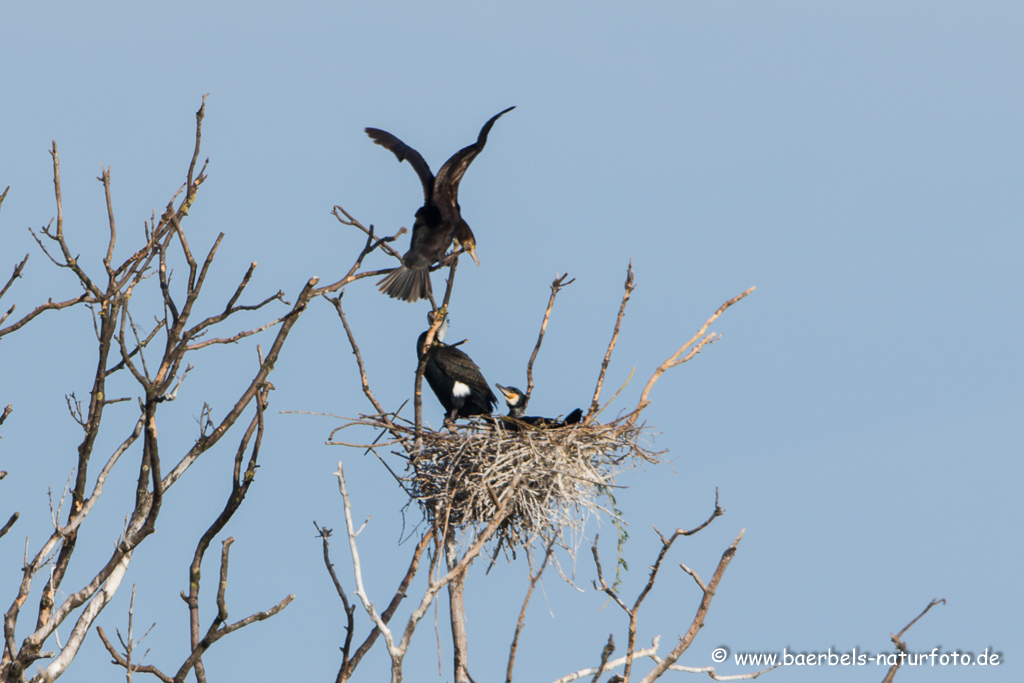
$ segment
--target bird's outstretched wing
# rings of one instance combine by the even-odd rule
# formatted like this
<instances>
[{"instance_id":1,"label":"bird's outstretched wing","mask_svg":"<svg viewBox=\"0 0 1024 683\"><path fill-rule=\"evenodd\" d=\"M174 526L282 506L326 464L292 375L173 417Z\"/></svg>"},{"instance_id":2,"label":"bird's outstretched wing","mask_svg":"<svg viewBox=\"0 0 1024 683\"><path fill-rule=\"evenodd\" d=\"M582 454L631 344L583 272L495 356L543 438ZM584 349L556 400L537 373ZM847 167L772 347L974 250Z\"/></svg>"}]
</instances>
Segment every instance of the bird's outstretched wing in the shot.
<instances>
[{"instance_id":1,"label":"bird's outstretched wing","mask_svg":"<svg viewBox=\"0 0 1024 683\"><path fill-rule=\"evenodd\" d=\"M434 193L435 179L427 163L417 151L390 133L376 128L367 127L365 131L374 142L393 152L399 161L408 161L413 167L420 179L424 190L425 204L430 204Z\"/></svg>"},{"instance_id":2,"label":"bird's outstretched wing","mask_svg":"<svg viewBox=\"0 0 1024 683\"><path fill-rule=\"evenodd\" d=\"M512 106L494 116L485 123L480 132L477 141L455 153L440 169L434 182L434 201L441 211L446 220L451 220L457 203L458 186L469 165L483 149L486 143L489 132L496 120L516 107Z\"/></svg>"}]
</instances>

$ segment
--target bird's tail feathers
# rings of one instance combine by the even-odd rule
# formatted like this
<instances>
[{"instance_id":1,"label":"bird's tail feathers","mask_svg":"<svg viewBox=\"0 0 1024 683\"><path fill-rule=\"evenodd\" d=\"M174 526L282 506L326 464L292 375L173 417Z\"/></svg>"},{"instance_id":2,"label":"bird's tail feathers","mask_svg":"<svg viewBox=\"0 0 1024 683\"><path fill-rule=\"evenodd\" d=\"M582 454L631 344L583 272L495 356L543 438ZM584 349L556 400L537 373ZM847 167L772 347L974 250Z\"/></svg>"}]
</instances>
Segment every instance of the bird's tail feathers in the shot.
<instances>
[{"instance_id":1,"label":"bird's tail feathers","mask_svg":"<svg viewBox=\"0 0 1024 683\"><path fill-rule=\"evenodd\" d=\"M403 265L392 272L378 282L378 289L388 296L410 302L430 298L432 291L428 269L412 269Z\"/></svg>"}]
</instances>

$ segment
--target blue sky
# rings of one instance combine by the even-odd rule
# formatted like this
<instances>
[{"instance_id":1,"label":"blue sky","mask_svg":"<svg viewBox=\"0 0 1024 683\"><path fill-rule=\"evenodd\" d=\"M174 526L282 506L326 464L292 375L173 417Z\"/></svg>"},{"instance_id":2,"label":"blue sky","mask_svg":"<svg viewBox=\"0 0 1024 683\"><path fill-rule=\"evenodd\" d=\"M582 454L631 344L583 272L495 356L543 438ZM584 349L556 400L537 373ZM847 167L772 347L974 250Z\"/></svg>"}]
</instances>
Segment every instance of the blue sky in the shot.
<instances>
[{"instance_id":1,"label":"blue sky","mask_svg":"<svg viewBox=\"0 0 1024 683\"><path fill-rule=\"evenodd\" d=\"M183 181L193 143L194 113L208 92L203 144L210 174L188 219L194 248L201 252L226 232L210 284L227 295L252 260L259 263L248 296L295 295L311 275L331 282L347 271L363 240L328 214L336 203L386 233L410 224L422 197L415 173L365 136L366 125L387 129L420 151L435 170L494 114L510 105L460 187L462 211L477 235L481 266L460 265L449 330L493 382L522 386L552 278L567 271L577 282L560 294L536 370L531 414L562 414L590 399L631 258L637 281L607 382L616 388L636 373L610 411L632 407L648 375L724 301L755 284L758 290L714 324L723 339L658 381L645 415L670 463L623 473L618 503L630 524L624 596L636 595L658 548L654 531L695 526L711 512L716 486L727 514L702 533L677 545L639 621L642 644L661 633L663 652L688 626L700 595L679 561L706 577L740 528L748 531L684 664L705 667L715 646L742 651L891 650L889 638L936 596L948 599L906 635L911 651L997 649L1006 664L983 670L905 668L896 680L1019 680L1021 527L1023 316L1024 11L1018 3L521 3L331 3L226 5L101 2L79 7L44 1L7 7L0 29L0 187L12 186L0 214L0 275L31 252L27 273L3 302L27 309L42 299L77 295L75 281L49 264L29 235L54 217L49 143L56 139L61 155L66 233L85 264L100 269L107 224L99 167L112 167L114 204L124 248ZM221 640L204 659L212 681L290 669L313 681L335 676L343 623L311 521L341 530L344 521L333 470L344 459L357 517L373 516L359 540L376 601L389 599L412 549L403 536L402 496L377 460L324 443L336 420L281 411L318 411L349 415L368 410L341 326L330 304L316 302L297 326L276 370L262 466L246 504L220 537L235 537L228 599L233 619L297 594L284 613ZM64 394L87 395L94 358L91 318L82 310L48 314L2 342L0 403L16 410L0 430L0 516L18 509L23 517L0 543L0 603L12 601L24 549L49 533L48 487L59 492L72 470L78 429L66 414ZM167 501L157 533L136 556L126 581L137 585L136 620L156 624L147 661L172 670L185 656L187 613L180 600L194 543L223 505L236 436L203 457ZM624 645L624 616L591 588L592 562L561 558L582 593L549 574L530 608L515 679L549 681L595 662L610 631ZM364 280L344 297L378 397L394 408L409 396L425 308L385 299ZM499 677L528 575L521 559L469 577L470 669L477 681ZM204 400L222 413L252 368L262 339L204 353L160 427L167 453L190 447ZM124 469L85 534L96 562L114 543L131 494L131 473ZM417 680L451 680L445 648L439 676L433 624L423 623L407 664ZM880 680L882 670L786 668L764 680ZM76 681L119 675L92 634L70 675ZM101 445L110 451L135 415L128 402L112 413ZM98 619L108 633L126 626L127 589ZM381 649L361 667L359 680L380 680L387 662ZM340 575L353 585L340 535L331 546ZM612 525L594 526L606 558L614 553ZM425 417L437 426L442 410L428 395ZM68 591L87 576L85 566L68 576Z\"/></svg>"}]
</instances>

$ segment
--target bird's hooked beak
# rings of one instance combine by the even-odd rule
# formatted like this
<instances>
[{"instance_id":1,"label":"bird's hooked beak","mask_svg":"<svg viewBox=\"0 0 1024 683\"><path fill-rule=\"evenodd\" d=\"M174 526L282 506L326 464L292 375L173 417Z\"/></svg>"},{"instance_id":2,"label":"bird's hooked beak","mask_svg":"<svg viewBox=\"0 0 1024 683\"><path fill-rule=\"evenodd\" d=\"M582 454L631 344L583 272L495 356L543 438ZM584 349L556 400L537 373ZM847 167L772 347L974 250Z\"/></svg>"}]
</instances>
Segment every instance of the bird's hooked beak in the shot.
<instances>
[{"instance_id":1,"label":"bird's hooked beak","mask_svg":"<svg viewBox=\"0 0 1024 683\"><path fill-rule=\"evenodd\" d=\"M475 253L475 244L470 244L465 246L465 250L470 256L474 260L475 264L479 267L480 263Z\"/></svg>"},{"instance_id":2,"label":"bird's hooked beak","mask_svg":"<svg viewBox=\"0 0 1024 683\"><path fill-rule=\"evenodd\" d=\"M517 401L517 394L509 389L501 385L496 383L495 385L499 390L504 395L507 402L511 403Z\"/></svg>"},{"instance_id":3,"label":"bird's hooked beak","mask_svg":"<svg viewBox=\"0 0 1024 683\"><path fill-rule=\"evenodd\" d=\"M441 324L435 333L434 343L443 342L447 331L449 320L447 313L446 308L442 307L437 313L445 316ZM427 316L428 327L433 325L435 318L435 311L428 311Z\"/></svg>"}]
</instances>

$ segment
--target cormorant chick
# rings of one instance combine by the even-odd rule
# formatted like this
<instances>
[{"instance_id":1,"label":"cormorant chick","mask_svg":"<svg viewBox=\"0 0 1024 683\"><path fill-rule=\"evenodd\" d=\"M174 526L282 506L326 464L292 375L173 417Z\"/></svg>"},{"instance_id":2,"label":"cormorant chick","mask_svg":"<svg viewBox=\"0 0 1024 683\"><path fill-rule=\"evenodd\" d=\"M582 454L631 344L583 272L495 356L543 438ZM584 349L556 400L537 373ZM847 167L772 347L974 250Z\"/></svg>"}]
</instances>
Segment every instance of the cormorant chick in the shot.
<instances>
[{"instance_id":1,"label":"cormorant chick","mask_svg":"<svg viewBox=\"0 0 1024 683\"><path fill-rule=\"evenodd\" d=\"M509 411L508 416L512 420L505 420L506 428L512 431L520 431L523 423L534 428L543 429L557 428L569 425L578 424L582 418L582 410L578 408L574 410L563 420L525 415L527 400L522 391L514 387L504 387L499 384L494 385L501 391L505 398Z\"/></svg>"}]
</instances>

